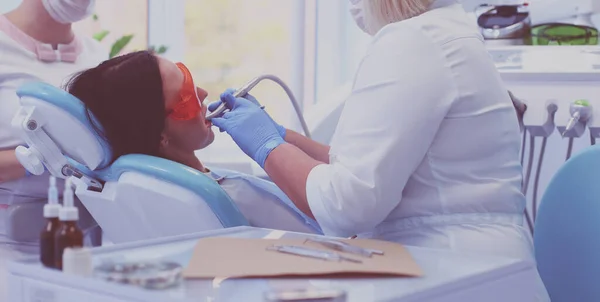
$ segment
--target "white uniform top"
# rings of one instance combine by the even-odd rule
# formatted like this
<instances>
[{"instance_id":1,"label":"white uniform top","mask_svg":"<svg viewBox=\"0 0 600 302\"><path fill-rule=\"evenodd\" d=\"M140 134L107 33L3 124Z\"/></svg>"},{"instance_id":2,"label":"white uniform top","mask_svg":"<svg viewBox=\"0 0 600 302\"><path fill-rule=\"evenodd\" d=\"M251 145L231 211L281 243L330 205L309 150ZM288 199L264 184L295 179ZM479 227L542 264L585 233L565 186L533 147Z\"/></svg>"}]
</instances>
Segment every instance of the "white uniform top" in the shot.
<instances>
[{"instance_id":1,"label":"white uniform top","mask_svg":"<svg viewBox=\"0 0 600 302\"><path fill-rule=\"evenodd\" d=\"M82 50L75 63L63 62L41 62L34 53L24 47L0 29L0 150L10 150L24 143L16 132L11 126L11 121L19 106L18 98L15 93L17 88L22 84L29 81L42 81L53 85L59 86L74 73L97 65L108 58L108 51L91 38L80 37ZM30 177L10 182L0 183L0 204L11 204L19 202L33 201L46 198L48 183L48 175L38 177Z\"/></svg>"},{"instance_id":2,"label":"white uniform top","mask_svg":"<svg viewBox=\"0 0 600 302\"><path fill-rule=\"evenodd\" d=\"M523 225L525 198L521 191L522 169L519 158L520 140L518 120L509 95L484 45L482 36L469 20L461 5L453 1L436 1L432 10L420 16L386 26L377 33L357 72L352 93L346 102L331 143L330 163L317 166L309 173L306 190L309 205L324 234L345 237L355 235L399 242L403 244L528 259L533 259L531 238ZM545 290L540 282L540 300L547 300Z\"/></svg>"},{"instance_id":3,"label":"white uniform top","mask_svg":"<svg viewBox=\"0 0 600 302\"><path fill-rule=\"evenodd\" d=\"M81 47L80 52L75 62L41 62L35 53L23 46L20 42L27 39L24 34L10 24L5 16L0 15L0 70L0 150L10 150L24 143L15 130L11 128L11 121L19 106L16 90L22 84L28 81L43 81L53 85L59 86L71 75L77 72L97 65L108 58L108 51L93 39L85 37L78 37L79 41L77 47ZM26 202L45 202L47 198L48 178L48 172L41 176L33 176L9 182L0 183L0 301L4 301L6 293L5 266L8 261L19 258L25 254L36 253L40 248L34 243L17 243L6 235L6 223L4 219L10 210L7 205ZM38 234L42 228L38 228L40 222L23 222L21 227L34 226L26 232ZM80 210L80 220L84 227L89 223L93 223L87 212ZM33 213L42 221L41 212L37 211ZM58 187L63 187L61 182Z\"/></svg>"}]
</instances>

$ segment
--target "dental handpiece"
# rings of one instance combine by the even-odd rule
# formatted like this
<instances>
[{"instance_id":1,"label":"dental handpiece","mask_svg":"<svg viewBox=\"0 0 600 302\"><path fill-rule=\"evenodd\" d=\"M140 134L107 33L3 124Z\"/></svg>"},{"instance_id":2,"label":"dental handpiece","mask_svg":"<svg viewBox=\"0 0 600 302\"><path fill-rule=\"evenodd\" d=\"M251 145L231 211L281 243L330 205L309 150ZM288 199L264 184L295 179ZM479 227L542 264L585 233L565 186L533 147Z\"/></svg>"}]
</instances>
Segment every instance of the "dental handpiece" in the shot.
<instances>
[{"instance_id":1,"label":"dental handpiece","mask_svg":"<svg viewBox=\"0 0 600 302\"><path fill-rule=\"evenodd\" d=\"M592 114L592 109L588 101L584 100L579 100L571 103L570 108L571 117L566 125L565 129L561 135L563 137L576 126L578 122L587 122L591 118Z\"/></svg>"},{"instance_id":2,"label":"dental handpiece","mask_svg":"<svg viewBox=\"0 0 600 302\"><path fill-rule=\"evenodd\" d=\"M270 80L278 84L285 92L292 103L293 107L295 111L304 133L306 137L311 138L310 132L307 125L303 115L300 107L294 95L289 87L279 78L273 75L266 75L262 75L251 80L244 85L233 93L233 97L243 97L249 93L257 84L264 80ZM206 118L209 121L216 117L220 117L226 112L230 110L226 105L227 104L221 102L221 104L213 111L207 113ZM261 108L265 108L262 105Z\"/></svg>"},{"instance_id":3,"label":"dental handpiece","mask_svg":"<svg viewBox=\"0 0 600 302\"><path fill-rule=\"evenodd\" d=\"M234 98L242 97L249 93L249 91L257 85L262 79L259 77L257 77L248 82L243 86L235 91L233 94ZM213 118L222 116L225 112L229 110L226 105L225 103L221 102L221 104L213 111L208 113L206 117L207 120L212 120Z\"/></svg>"},{"instance_id":4,"label":"dental handpiece","mask_svg":"<svg viewBox=\"0 0 600 302\"><path fill-rule=\"evenodd\" d=\"M573 128L579 120L581 115L580 114L579 112L575 112L569 120L565 128L565 129L561 135L564 137L566 134L568 132L573 129Z\"/></svg>"}]
</instances>

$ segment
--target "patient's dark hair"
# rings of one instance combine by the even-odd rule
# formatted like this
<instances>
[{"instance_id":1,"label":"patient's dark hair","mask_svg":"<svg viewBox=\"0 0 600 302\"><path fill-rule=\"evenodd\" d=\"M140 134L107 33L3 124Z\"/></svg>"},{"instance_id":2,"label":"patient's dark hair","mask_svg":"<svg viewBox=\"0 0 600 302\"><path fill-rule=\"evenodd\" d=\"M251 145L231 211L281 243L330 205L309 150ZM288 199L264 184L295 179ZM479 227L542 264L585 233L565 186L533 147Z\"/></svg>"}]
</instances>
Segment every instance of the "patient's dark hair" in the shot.
<instances>
[{"instance_id":1,"label":"patient's dark hair","mask_svg":"<svg viewBox=\"0 0 600 302\"><path fill-rule=\"evenodd\" d=\"M162 132L165 126L165 109L161 76L157 58L149 51L139 51L120 56L106 61L94 68L88 69L73 76L66 85L65 89L84 103L86 107L86 114L97 132L112 146L113 161L123 155L134 153L158 156ZM95 125L91 118L90 113L95 117L98 125Z\"/></svg>"}]
</instances>

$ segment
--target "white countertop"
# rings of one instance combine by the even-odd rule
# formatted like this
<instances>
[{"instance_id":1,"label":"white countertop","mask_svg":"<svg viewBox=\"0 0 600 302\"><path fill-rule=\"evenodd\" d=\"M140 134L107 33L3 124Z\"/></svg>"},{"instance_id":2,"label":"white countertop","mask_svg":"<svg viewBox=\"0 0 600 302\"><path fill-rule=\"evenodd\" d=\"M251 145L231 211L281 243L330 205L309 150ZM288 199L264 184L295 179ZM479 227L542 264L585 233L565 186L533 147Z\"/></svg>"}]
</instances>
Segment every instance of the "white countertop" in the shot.
<instances>
[{"instance_id":1,"label":"white countertop","mask_svg":"<svg viewBox=\"0 0 600 302\"><path fill-rule=\"evenodd\" d=\"M413 247L407 247L426 275L420 278L410 278L330 279L326 278L310 279L239 279L187 280L180 286L166 290L147 290L132 286L119 285L96 279L79 278L41 267L36 259L14 263L9 267L13 302L32 301L35 293L43 292L54 297L56 301L100 301L101 297L111 297L111 301L263 301L264 291L286 288L307 288L341 289L347 292L349 301L532 301L532 295L534 267L532 263L511 259L457 254L448 251ZM94 249L94 263L109 260L129 260L138 261L160 259L174 261L186 266L191 256L191 252L198 238L213 236L255 238L274 237L273 233L288 238L309 236L300 234L245 227L214 231L109 247Z\"/></svg>"}]
</instances>

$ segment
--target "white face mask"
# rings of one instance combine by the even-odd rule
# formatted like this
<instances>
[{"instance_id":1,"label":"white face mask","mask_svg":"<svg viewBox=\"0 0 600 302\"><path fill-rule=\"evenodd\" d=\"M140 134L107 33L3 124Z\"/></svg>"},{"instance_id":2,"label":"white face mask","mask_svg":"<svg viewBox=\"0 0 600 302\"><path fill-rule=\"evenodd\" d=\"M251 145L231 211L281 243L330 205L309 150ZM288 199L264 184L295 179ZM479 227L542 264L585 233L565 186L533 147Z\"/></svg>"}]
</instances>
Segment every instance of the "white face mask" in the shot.
<instances>
[{"instance_id":1,"label":"white face mask","mask_svg":"<svg viewBox=\"0 0 600 302\"><path fill-rule=\"evenodd\" d=\"M366 26L366 22L364 13L363 0L349 0L350 2L350 12L356 23L359 28L366 33L368 33L367 27Z\"/></svg>"},{"instance_id":2,"label":"white face mask","mask_svg":"<svg viewBox=\"0 0 600 302\"><path fill-rule=\"evenodd\" d=\"M42 0L43 5L53 19L58 22L63 24L67 24L76 22L84 19L88 17L93 13L95 5L95 0Z\"/></svg>"}]
</instances>

